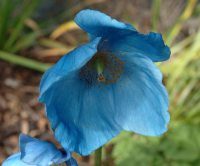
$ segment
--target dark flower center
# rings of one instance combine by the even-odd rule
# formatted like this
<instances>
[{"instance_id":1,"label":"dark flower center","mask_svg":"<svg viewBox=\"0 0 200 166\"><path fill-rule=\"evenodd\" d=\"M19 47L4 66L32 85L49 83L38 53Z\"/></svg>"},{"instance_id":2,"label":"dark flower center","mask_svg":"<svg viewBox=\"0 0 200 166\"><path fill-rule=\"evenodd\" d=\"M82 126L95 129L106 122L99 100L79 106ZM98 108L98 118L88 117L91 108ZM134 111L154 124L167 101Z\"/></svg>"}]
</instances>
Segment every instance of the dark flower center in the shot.
<instances>
[{"instance_id":1,"label":"dark flower center","mask_svg":"<svg viewBox=\"0 0 200 166\"><path fill-rule=\"evenodd\" d=\"M122 73L123 71L124 63L117 57L111 53L105 52L97 52L91 60L84 66L82 68L80 71L80 79L85 81L90 84L98 83L102 83L107 84L115 83Z\"/></svg>"}]
</instances>

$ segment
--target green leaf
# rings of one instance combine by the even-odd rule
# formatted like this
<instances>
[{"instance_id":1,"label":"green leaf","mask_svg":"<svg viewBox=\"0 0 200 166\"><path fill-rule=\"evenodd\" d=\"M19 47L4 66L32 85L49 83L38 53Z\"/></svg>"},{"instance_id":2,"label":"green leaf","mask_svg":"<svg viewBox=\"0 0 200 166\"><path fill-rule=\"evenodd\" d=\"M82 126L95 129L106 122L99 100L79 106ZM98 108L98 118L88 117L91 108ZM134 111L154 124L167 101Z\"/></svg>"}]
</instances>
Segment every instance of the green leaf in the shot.
<instances>
[{"instance_id":1,"label":"green leaf","mask_svg":"<svg viewBox=\"0 0 200 166\"><path fill-rule=\"evenodd\" d=\"M158 29L158 26L160 14L160 10L161 0L153 0L152 7L151 6L152 20L152 30L155 31Z\"/></svg>"},{"instance_id":2,"label":"green leaf","mask_svg":"<svg viewBox=\"0 0 200 166\"><path fill-rule=\"evenodd\" d=\"M38 33L34 32L33 32L29 34L27 34L25 35L20 38L19 39L13 47L12 51L9 52L13 52L13 53L18 51L21 50L22 50L32 45L33 45L33 44L38 36Z\"/></svg>"},{"instance_id":3,"label":"green leaf","mask_svg":"<svg viewBox=\"0 0 200 166\"><path fill-rule=\"evenodd\" d=\"M0 51L0 59L1 59L8 62L18 65L29 68L29 69L33 69L40 72L45 72L50 66L51 68L51 64L47 64L40 62L30 59L23 57L21 57L17 55L2 51Z\"/></svg>"},{"instance_id":4,"label":"green leaf","mask_svg":"<svg viewBox=\"0 0 200 166\"><path fill-rule=\"evenodd\" d=\"M10 19L9 19L11 15L13 7L13 2L12 4L11 0L1 0L0 5L0 48L3 48L7 33L8 25Z\"/></svg>"},{"instance_id":5,"label":"green leaf","mask_svg":"<svg viewBox=\"0 0 200 166\"><path fill-rule=\"evenodd\" d=\"M24 5L22 10L24 11L20 14L19 20L15 23L17 24L13 26L15 27L11 27L13 28L10 36L6 42L5 45L5 50L9 50L8 51L12 50L12 47L14 43L17 39L17 38L21 36L21 33L23 29L25 24L24 23L27 18L30 17L30 16L34 10L38 2L39 1L36 0L32 1L26 1L21 5Z\"/></svg>"}]
</instances>

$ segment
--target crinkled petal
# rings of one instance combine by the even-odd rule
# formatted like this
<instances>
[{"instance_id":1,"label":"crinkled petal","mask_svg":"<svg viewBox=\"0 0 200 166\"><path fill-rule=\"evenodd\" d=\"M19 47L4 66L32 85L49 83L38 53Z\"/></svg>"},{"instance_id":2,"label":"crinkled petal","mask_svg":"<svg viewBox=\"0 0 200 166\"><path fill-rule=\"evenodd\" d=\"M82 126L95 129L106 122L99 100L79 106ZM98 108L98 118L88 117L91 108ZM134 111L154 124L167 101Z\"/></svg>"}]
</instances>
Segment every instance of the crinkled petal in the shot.
<instances>
[{"instance_id":1,"label":"crinkled petal","mask_svg":"<svg viewBox=\"0 0 200 166\"><path fill-rule=\"evenodd\" d=\"M96 38L96 39L90 42L75 49L64 56L51 68L43 75L40 85L40 95L39 100L43 102L43 98L45 95L46 90L52 86L53 84L61 79L65 76L74 71L75 70L79 69L90 60L97 51L97 46L99 42L100 38Z\"/></svg>"},{"instance_id":2,"label":"crinkled petal","mask_svg":"<svg viewBox=\"0 0 200 166\"><path fill-rule=\"evenodd\" d=\"M20 159L21 155L21 153L17 153L10 156L10 157L5 160L2 164L2 166L35 166L37 165L33 165L25 163Z\"/></svg>"},{"instance_id":3,"label":"crinkled petal","mask_svg":"<svg viewBox=\"0 0 200 166\"><path fill-rule=\"evenodd\" d=\"M38 140L40 139L33 138L24 134L21 134L20 137L20 144L21 158L23 161L24 162L30 164L35 164L39 166L45 166L53 164L58 164L68 160L70 157L70 155L64 155L56 148L54 144L44 141Z\"/></svg>"},{"instance_id":4,"label":"crinkled petal","mask_svg":"<svg viewBox=\"0 0 200 166\"><path fill-rule=\"evenodd\" d=\"M111 52L115 54L119 54L117 53L123 54L127 56L134 56L134 52L136 55L137 53L142 54L149 58L150 59L155 62L165 61L165 60L169 59L171 53L169 47L165 45L165 44L162 38L162 35L158 33L151 32L147 34L142 34L137 32L133 32L129 30L123 30L113 29L113 31L111 35L104 39L102 39L100 44L99 49L106 52Z\"/></svg>"},{"instance_id":5,"label":"crinkled petal","mask_svg":"<svg viewBox=\"0 0 200 166\"><path fill-rule=\"evenodd\" d=\"M122 125L123 130L133 131L140 134L144 135L155 136L163 134L167 130L167 126L170 118L168 110L168 95L166 90L162 83L162 77L160 72L152 62L152 61L144 56L140 55L133 55L132 59L128 58L126 60L124 56L125 65L124 72L120 79L113 87L113 93L115 103L117 104L115 117L117 118L116 120Z\"/></svg>"},{"instance_id":6,"label":"crinkled petal","mask_svg":"<svg viewBox=\"0 0 200 166\"><path fill-rule=\"evenodd\" d=\"M46 98L46 102L51 104L46 104L46 108L47 116L54 131L56 138L64 148L70 151L74 151L82 155L87 155L96 149L104 144L119 133L121 129L117 124L112 117L115 113L115 105L113 99L113 95L111 91L111 86L88 86L88 84L80 79L78 73L74 73L67 77L63 80L55 83L54 88L47 90L47 96L51 96L50 98Z\"/></svg>"},{"instance_id":7,"label":"crinkled petal","mask_svg":"<svg viewBox=\"0 0 200 166\"><path fill-rule=\"evenodd\" d=\"M156 62L163 61L169 59L170 54L170 50L165 44L162 38L162 34L151 32L147 34L143 34L136 31L131 25L120 22L110 17L105 14L98 11L92 10L83 10L77 14L75 18L75 22L85 31L89 33L90 38L94 39L96 37L102 37L101 43L101 47L98 49L103 49L106 51L130 54L137 52L142 53L148 57L152 60Z\"/></svg>"},{"instance_id":8,"label":"crinkled petal","mask_svg":"<svg viewBox=\"0 0 200 166\"><path fill-rule=\"evenodd\" d=\"M113 19L109 16L99 11L87 9L79 12L76 16L74 20L83 30L87 32L91 35L95 35L91 38L98 37L103 37L108 35L113 31L110 31L114 28L123 29L127 29L134 30L136 29L129 24L128 24L120 22L115 19Z\"/></svg>"}]
</instances>

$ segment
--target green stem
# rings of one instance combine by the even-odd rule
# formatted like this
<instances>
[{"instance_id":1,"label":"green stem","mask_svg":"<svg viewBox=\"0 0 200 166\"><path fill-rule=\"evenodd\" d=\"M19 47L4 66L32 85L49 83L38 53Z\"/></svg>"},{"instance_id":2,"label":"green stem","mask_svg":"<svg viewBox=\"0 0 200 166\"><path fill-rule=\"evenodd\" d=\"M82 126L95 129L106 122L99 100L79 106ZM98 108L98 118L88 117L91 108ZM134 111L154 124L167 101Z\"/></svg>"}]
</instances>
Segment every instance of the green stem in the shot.
<instances>
[{"instance_id":1,"label":"green stem","mask_svg":"<svg viewBox=\"0 0 200 166\"><path fill-rule=\"evenodd\" d=\"M102 147L101 147L95 151L95 166L101 166L102 164Z\"/></svg>"},{"instance_id":2,"label":"green stem","mask_svg":"<svg viewBox=\"0 0 200 166\"><path fill-rule=\"evenodd\" d=\"M50 64L46 64L41 62L23 57L17 55L2 51L0 51L0 59L1 59L8 62L18 65L29 68L29 69L33 69L40 72L44 72L51 66Z\"/></svg>"}]
</instances>

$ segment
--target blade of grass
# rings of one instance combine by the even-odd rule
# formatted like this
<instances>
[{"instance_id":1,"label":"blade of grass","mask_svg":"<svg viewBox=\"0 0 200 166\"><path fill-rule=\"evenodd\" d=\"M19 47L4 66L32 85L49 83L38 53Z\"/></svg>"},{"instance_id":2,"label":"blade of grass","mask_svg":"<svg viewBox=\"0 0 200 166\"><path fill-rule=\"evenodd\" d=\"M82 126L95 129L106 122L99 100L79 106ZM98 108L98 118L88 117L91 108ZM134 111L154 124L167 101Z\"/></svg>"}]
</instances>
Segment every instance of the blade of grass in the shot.
<instances>
[{"instance_id":1,"label":"blade of grass","mask_svg":"<svg viewBox=\"0 0 200 166\"><path fill-rule=\"evenodd\" d=\"M11 14L13 5L12 6L12 2L9 0L2 0L0 6L1 4L0 11L0 48L3 48L3 45L6 37L6 33L8 25L9 18Z\"/></svg>"},{"instance_id":2,"label":"blade of grass","mask_svg":"<svg viewBox=\"0 0 200 166\"><path fill-rule=\"evenodd\" d=\"M44 39L40 39L38 42L40 45L51 48L59 48L64 49L62 48L66 49L69 48L62 43L54 40L48 39L42 38Z\"/></svg>"},{"instance_id":3,"label":"blade of grass","mask_svg":"<svg viewBox=\"0 0 200 166\"><path fill-rule=\"evenodd\" d=\"M177 97L179 94L182 88L183 90L184 88L187 83L187 79L183 78L177 82L176 87L176 88L169 89L170 97L170 101L174 103L177 103Z\"/></svg>"},{"instance_id":4,"label":"blade of grass","mask_svg":"<svg viewBox=\"0 0 200 166\"><path fill-rule=\"evenodd\" d=\"M56 39L57 38L68 31L76 29L79 29L78 25L73 21L68 21L70 22L67 22L63 24L62 24L55 29L51 34L50 36L52 39Z\"/></svg>"},{"instance_id":5,"label":"blade of grass","mask_svg":"<svg viewBox=\"0 0 200 166\"><path fill-rule=\"evenodd\" d=\"M199 103L200 98L200 94L198 92L199 87L197 86L195 90L196 91L193 91L189 97L189 99L186 104L182 105L184 108L181 110L187 112L188 110L192 110L195 106L196 108L197 103Z\"/></svg>"},{"instance_id":6,"label":"blade of grass","mask_svg":"<svg viewBox=\"0 0 200 166\"><path fill-rule=\"evenodd\" d=\"M0 51L0 59L4 60L5 61L9 62L16 65L20 65L20 66L35 70L41 72L45 72L50 66L51 68L51 64L48 64L40 62L30 59L23 57L17 55L2 51Z\"/></svg>"},{"instance_id":7,"label":"blade of grass","mask_svg":"<svg viewBox=\"0 0 200 166\"><path fill-rule=\"evenodd\" d=\"M12 46L17 39L21 34L21 32L24 26L24 22L26 18L27 19L31 14L35 8L38 2L37 0L33 1L32 0L30 5L30 2L26 1L25 5L24 6L24 11L23 11L21 16L20 17L20 18L12 32L5 45L5 50L9 50L8 51L12 50Z\"/></svg>"},{"instance_id":8,"label":"blade of grass","mask_svg":"<svg viewBox=\"0 0 200 166\"><path fill-rule=\"evenodd\" d=\"M182 27L184 22L191 17L192 13L193 13L194 9L196 6L197 0L188 0L188 2L183 12L177 20L173 26L169 31L170 32L166 35L167 39L166 37L166 43L169 45L171 45L176 36L178 35Z\"/></svg>"},{"instance_id":9,"label":"blade of grass","mask_svg":"<svg viewBox=\"0 0 200 166\"><path fill-rule=\"evenodd\" d=\"M185 50L186 47L194 41L195 34L193 34L189 36L180 42L175 45L171 48L171 51L173 55L178 53L184 50Z\"/></svg>"},{"instance_id":10,"label":"blade of grass","mask_svg":"<svg viewBox=\"0 0 200 166\"><path fill-rule=\"evenodd\" d=\"M190 95L192 90L194 89L196 84L198 83L198 79L193 79L188 83L187 84L182 91L177 101L177 105L183 105L188 96Z\"/></svg>"},{"instance_id":11,"label":"blade of grass","mask_svg":"<svg viewBox=\"0 0 200 166\"><path fill-rule=\"evenodd\" d=\"M195 117L200 117L200 110L199 112L200 108L200 102L198 102L194 104L192 108L187 110L187 112L186 119L182 119L185 121L191 120L189 121L193 122ZM176 120L177 118L181 119L181 116L180 115L176 115Z\"/></svg>"},{"instance_id":12,"label":"blade of grass","mask_svg":"<svg viewBox=\"0 0 200 166\"><path fill-rule=\"evenodd\" d=\"M182 52L181 59L179 58L173 61L173 63L176 63L176 69L177 70L173 71L173 75L170 76L170 78L168 78L168 82L167 83L169 88L172 89L173 89L174 85L176 85L177 78L178 78L185 74L185 69L186 67L196 56L199 57L199 55L198 53L200 49L200 43L199 45L200 37L200 30L199 30L195 37L195 38L191 46L187 49L186 48L183 54Z\"/></svg>"},{"instance_id":13,"label":"blade of grass","mask_svg":"<svg viewBox=\"0 0 200 166\"><path fill-rule=\"evenodd\" d=\"M16 51L22 50L32 45L35 41L38 35L38 33L34 32L31 33L26 35L25 35L19 39L13 47L13 49L9 52L13 53L18 52Z\"/></svg>"},{"instance_id":14,"label":"blade of grass","mask_svg":"<svg viewBox=\"0 0 200 166\"><path fill-rule=\"evenodd\" d=\"M153 31L156 31L158 27L158 25L160 14L160 10L161 0L153 0L152 7L151 6L152 20L152 27Z\"/></svg>"},{"instance_id":15,"label":"blade of grass","mask_svg":"<svg viewBox=\"0 0 200 166\"><path fill-rule=\"evenodd\" d=\"M41 57L45 57L58 56L62 56L69 52L70 50L71 52L71 50L63 48L51 48L49 49L41 50L40 49L39 54Z\"/></svg>"},{"instance_id":16,"label":"blade of grass","mask_svg":"<svg viewBox=\"0 0 200 166\"><path fill-rule=\"evenodd\" d=\"M200 3L199 3L196 8L194 12L195 15L199 16L200 12Z\"/></svg>"}]
</instances>

